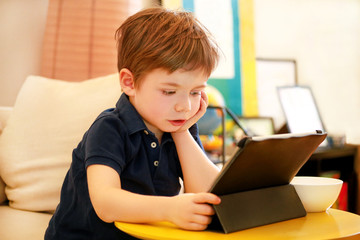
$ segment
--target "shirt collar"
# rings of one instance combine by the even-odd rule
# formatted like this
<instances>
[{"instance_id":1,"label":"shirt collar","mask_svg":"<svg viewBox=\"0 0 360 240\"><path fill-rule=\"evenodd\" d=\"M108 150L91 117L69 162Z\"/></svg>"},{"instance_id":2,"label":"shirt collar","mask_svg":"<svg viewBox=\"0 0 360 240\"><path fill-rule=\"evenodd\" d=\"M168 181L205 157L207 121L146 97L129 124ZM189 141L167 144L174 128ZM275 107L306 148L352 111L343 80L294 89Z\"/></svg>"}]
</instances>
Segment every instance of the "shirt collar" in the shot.
<instances>
[{"instance_id":1,"label":"shirt collar","mask_svg":"<svg viewBox=\"0 0 360 240\"><path fill-rule=\"evenodd\" d=\"M129 98L124 92L120 97L120 98L116 104L116 107L119 113L120 118L123 120L128 128L130 134L136 133L136 132L145 130L147 128L142 118L133 105L130 103Z\"/></svg>"},{"instance_id":2,"label":"shirt collar","mask_svg":"<svg viewBox=\"0 0 360 240\"><path fill-rule=\"evenodd\" d=\"M164 132L163 134L161 143L164 144L168 142L173 142L173 140L171 134L167 132Z\"/></svg>"}]
</instances>

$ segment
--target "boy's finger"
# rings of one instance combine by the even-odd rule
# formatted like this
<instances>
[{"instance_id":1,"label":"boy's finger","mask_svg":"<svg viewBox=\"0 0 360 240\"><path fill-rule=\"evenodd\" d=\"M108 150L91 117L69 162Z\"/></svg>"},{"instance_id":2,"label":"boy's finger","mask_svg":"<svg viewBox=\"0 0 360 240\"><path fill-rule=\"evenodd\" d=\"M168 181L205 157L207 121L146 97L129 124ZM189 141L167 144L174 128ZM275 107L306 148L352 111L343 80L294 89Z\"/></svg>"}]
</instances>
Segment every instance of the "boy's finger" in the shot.
<instances>
[{"instance_id":1,"label":"boy's finger","mask_svg":"<svg viewBox=\"0 0 360 240\"><path fill-rule=\"evenodd\" d=\"M197 230L195 231L204 230L208 227L207 226L206 224L201 224L193 222L189 222L187 226L185 226L185 229L192 230Z\"/></svg>"},{"instance_id":2,"label":"boy's finger","mask_svg":"<svg viewBox=\"0 0 360 240\"><path fill-rule=\"evenodd\" d=\"M200 194L196 194L194 200L195 203L205 203L217 205L220 204L221 200L219 197L211 193L198 193Z\"/></svg>"},{"instance_id":3,"label":"boy's finger","mask_svg":"<svg viewBox=\"0 0 360 240\"><path fill-rule=\"evenodd\" d=\"M203 225L205 225L205 226L211 223L212 219L212 217L210 216L199 214L197 214L193 216L192 221L193 222Z\"/></svg>"},{"instance_id":4,"label":"boy's finger","mask_svg":"<svg viewBox=\"0 0 360 240\"><path fill-rule=\"evenodd\" d=\"M201 91L201 97L204 101L206 103L206 107L208 104L208 97L205 91Z\"/></svg>"},{"instance_id":5,"label":"boy's finger","mask_svg":"<svg viewBox=\"0 0 360 240\"><path fill-rule=\"evenodd\" d=\"M204 217L207 216L205 217L211 216L215 214L215 211L211 205L203 203L204 204L197 204L195 209L195 213Z\"/></svg>"}]
</instances>

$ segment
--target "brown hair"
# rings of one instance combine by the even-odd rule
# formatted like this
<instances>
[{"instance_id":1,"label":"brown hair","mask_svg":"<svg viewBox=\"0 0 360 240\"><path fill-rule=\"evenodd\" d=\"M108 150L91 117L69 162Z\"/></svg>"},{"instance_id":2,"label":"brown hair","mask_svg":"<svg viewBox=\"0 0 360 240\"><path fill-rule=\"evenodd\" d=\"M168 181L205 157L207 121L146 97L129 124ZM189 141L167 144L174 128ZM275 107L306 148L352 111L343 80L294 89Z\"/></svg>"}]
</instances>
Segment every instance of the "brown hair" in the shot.
<instances>
[{"instance_id":1,"label":"brown hair","mask_svg":"<svg viewBox=\"0 0 360 240\"><path fill-rule=\"evenodd\" d=\"M116 34L118 53L118 70L125 68L129 69L133 74L135 79L135 85L137 85L142 76L152 70L158 68L162 68L167 70L171 73L182 68L188 70L201 69L209 76L216 66L219 58L217 45L209 32L190 12L168 10L160 7L146 9L131 16L117 29Z\"/></svg>"}]
</instances>

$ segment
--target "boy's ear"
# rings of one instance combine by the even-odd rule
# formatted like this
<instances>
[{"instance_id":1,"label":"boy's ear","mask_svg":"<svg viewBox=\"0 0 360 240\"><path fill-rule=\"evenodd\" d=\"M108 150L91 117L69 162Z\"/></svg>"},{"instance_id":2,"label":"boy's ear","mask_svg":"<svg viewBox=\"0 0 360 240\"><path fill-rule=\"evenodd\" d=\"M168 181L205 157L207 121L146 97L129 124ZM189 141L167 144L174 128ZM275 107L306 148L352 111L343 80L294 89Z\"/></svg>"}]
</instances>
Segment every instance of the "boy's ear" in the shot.
<instances>
[{"instance_id":1,"label":"boy's ear","mask_svg":"<svg viewBox=\"0 0 360 240\"><path fill-rule=\"evenodd\" d=\"M135 90L134 77L132 73L129 69L124 68L120 70L119 75L121 90L129 96L131 96L135 94Z\"/></svg>"}]
</instances>

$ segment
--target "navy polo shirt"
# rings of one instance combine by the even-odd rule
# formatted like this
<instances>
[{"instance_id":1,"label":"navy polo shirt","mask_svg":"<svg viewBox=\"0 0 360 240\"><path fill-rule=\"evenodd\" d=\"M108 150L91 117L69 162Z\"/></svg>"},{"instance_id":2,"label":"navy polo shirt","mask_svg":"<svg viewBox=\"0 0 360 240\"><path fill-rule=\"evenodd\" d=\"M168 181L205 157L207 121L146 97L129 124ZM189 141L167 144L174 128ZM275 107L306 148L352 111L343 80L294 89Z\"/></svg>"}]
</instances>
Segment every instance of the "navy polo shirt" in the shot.
<instances>
[{"instance_id":1,"label":"navy polo shirt","mask_svg":"<svg viewBox=\"0 0 360 240\"><path fill-rule=\"evenodd\" d=\"M63 183L60 202L50 222L44 239L59 239L63 240L70 239L126 239L125 235L111 223L106 223L97 217L89 197L86 173L86 168L93 164L101 164L113 168L120 176L122 188L132 192L147 195L173 196L178 194L180 189L179 178L182 178L182 172L175 145L170 133L164 133L160 144L154 134L148 130L141 117L129 101L126 95L122 94L115 108L107 110L101 113L85 134L82 140L73 152L72 163ZM195 139L202 148L198 133L197 124L188 129Z\"/></svg>"}]
</instances>

